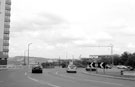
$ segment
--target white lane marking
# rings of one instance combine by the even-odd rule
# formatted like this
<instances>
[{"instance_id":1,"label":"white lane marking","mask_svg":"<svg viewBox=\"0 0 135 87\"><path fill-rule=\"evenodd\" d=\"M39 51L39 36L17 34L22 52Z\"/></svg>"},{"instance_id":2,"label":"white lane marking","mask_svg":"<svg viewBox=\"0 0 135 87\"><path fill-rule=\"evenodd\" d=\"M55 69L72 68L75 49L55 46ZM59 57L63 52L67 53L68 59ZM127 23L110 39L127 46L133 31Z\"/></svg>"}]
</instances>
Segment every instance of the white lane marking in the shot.
<instances>
[{"instance_id":1,"label":"white lane marking","mask_svg":"<svg viewBox=\"0 0 135 87\"><path fill-rule=\"evenodd\" d=\"M35 82L39 82L39 80L32 78L29 76L28 77L29 79L35 81Z\"/></svg>"},{"instance_id":2,"label":"white lane marking","mask_svg":"<svg viewBox=\"0 0 135 87\"><path fill-rule=\"evenodd\" d=\"M46 82L46 84L51 86L54 87L61 87L56 85L55 85L48 82Z\"/></svg>"},{"instance_id":3,"label":"white lane marking","mask_svg":"<svg viewBox=\"0 0 135 87\"><path fill-rule=\"evenodd\" d=\"M58 70L56 73L57 76L58 72Z\"/></svg>"},{"instance_id":4,"label":"white lane marking","mask_svg":"<svg viewBox=\"0 0 135 87\"><path fill-rule=\"evenodd\" d=\"M25 74L26 75L27 75L26 71Z\"/></svg>"},{"instance_id":5,"label":"white lane marking","mask_svg":"<svg viewBox=\"0 0 135 87\"><path fill-rule=\"evenodd\" d=\"M84 81L95 82L108 84L115 85L124 86L121 84L109 82L99 81L95 80L83 79L77 79L73 77L62 75L58 74L58 70L55 74L63 77L74 79Z\"/></svg>"},{"instance_id":6,"label":"white lane marking","mask_svg":"<svg viewBox=\"0 0 135 87\"><path fill-rule=\"evenodd\" d=\"M29 79L33 81L37 82L41 84L48 85L54 87L61 87L50 83L46 81L47 82L33 78L28 75L26 71L25 74L27 77Z\"/></svg>"}]
</instances>

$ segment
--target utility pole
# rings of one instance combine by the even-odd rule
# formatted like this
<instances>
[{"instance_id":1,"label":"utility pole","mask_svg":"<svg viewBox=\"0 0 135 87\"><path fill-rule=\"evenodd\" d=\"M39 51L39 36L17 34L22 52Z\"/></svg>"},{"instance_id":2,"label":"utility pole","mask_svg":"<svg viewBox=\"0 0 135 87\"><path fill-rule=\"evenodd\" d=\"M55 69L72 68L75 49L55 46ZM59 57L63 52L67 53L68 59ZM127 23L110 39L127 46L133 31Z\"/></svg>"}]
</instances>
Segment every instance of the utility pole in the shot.
<instances>
[{"instance_id":1,"label":"utility pole","mask_svg":"<svg viewBox=\"0 0 135 87\"><path fill-rule=\"evenodd\" d=\"M29 64L29 48L32 43L29 43L28 46L28 66Z\"/></svg>"},{"instance_id":2,"label":"utility pole","mask_svg":"<svg viewBox=\"0 0 135 87\"><path fill-rule=\"evenodd\" d=\"M66 50L66 60L68 57L68 52Z\"/></svg>"},{"instance_id":3,"label":"utility pole","mask_svg":"<svg viewBox=\"0 0 135 87\"><path fill-rule=\"evenodd\" d=\"M26 65L26 55L25 55L27 50L25 50L24 53L24 65Z\"/></svg>"},{"instance_id":4,"label":"utility pole","mask_svg":"<svg viewBox=\"0 0 135 87\"><path fill-rule=\"evenodd\" d=\"M60 55L59 57L59 68L60 66Z\"/></svg>"},{"instance_id":5,"label":"utility pole","mask_svg":"<svg viewBox=\"0 0 135 87\"><path fill-rule=\"evenodd\" d=\"M113 45L111 44L110 48L111 46L111 55L112 61L112 65L114 65L113 53Z\"/></svg>"},{"instance_id":6,"label":"utility pole","mask_svg":"<svg viewBox=\"0 0 135 87\"><path fill-rule=\"evenodd\" d=\"M73 64L74 62L75 58L74 60L74 55L72 55L72 60Z\"/></svg>"}]
</instances>

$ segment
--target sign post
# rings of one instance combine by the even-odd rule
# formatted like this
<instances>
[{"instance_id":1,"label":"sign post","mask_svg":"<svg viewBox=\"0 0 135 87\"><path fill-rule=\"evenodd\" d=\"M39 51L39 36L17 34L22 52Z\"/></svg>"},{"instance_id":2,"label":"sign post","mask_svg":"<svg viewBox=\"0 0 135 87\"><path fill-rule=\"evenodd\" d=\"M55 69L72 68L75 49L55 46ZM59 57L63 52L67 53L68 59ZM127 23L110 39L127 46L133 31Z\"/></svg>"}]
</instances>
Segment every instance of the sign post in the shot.
<instances>
[{"instance_id":1,"label":"sign post","mask_svg":"<svg viewBox=\"0 0 135 87\"><path fill-rule=\"evenodd\" d=\"M96 73L98 73L98 64L96 63L95 65L96 69Z\"/></svg>"}]
</instances>

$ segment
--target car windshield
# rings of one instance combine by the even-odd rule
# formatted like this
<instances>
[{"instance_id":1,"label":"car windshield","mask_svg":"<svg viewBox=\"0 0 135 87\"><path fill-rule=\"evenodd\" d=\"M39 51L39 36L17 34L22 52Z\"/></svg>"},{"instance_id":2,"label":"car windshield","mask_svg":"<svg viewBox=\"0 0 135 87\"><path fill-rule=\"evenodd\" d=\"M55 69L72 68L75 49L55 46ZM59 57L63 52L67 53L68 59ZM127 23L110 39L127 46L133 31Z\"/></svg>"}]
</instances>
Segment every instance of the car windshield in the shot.
<instances>
[{"instance_id":1,"label":"car windshield","mask_svg":"<svg viewBox=\"0 0 135 87\"><path fill-rule=\"evenodd\" d=\"M70 68L76 68L76 66L74 65L69 65Z\"/></svg>"}]
</instances>

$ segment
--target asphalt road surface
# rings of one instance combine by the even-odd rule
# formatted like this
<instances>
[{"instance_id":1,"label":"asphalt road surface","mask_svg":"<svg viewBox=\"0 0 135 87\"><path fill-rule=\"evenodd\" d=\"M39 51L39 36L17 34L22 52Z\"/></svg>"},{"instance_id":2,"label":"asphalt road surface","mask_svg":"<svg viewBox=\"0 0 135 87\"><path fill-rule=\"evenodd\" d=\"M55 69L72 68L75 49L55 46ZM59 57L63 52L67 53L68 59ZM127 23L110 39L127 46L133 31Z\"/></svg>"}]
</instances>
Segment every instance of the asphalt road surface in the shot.
<instances>
[{"instance_id":1,"label":"asphalt road surface","mask_svg":"<svg viewBox=\"0 0 135 87\"><path fill-rule=\"evenodd\" d=\"M23 68L21 69L17 69L11 70L13 69L8 70L4 70L0 71L0 87L135 87L135 82L133 81L123 80L110 78L100 77L89 75L83 73L81 72L86 70L84 69L78 69L76 74L72 73L66 73L66 70L61 68L48 69L44 69L44 70L43 74L33 74L31 73L31 69L28 70L27 68Z\"/></svg>"}]
</instances>

